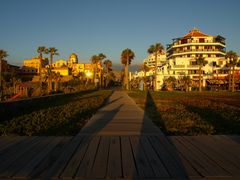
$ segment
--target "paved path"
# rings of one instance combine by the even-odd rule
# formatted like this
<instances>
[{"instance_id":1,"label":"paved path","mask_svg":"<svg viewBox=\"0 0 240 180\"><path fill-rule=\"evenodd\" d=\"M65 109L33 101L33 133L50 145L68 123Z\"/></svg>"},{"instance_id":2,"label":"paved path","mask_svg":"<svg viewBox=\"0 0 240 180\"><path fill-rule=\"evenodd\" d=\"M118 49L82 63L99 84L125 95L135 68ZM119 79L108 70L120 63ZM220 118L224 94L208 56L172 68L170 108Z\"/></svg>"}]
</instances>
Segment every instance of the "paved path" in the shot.
<instances>
[{"instance_id":1,"label":"paved path","mask_svg":"<svg viewBox=\"0 0 240 180\"><path fill-rule=\"evenodd\" d=\"M240 136L198 136L194 137L180 136L166 137L162 133L150 120L140 108L122 91L115 91L109 99L106 105L97 112L80 132L77 136L73 137L0 137L0 179L88 179L189 179L210 178L240 179Z\"/></svg>"},{"instance_id":2,"label":"paved path","mask_svg":"<svg viewBox=\"0 0 240 180\"><path fill-rule=\"evenodd\" d=\"M100 135L107 135L111 136L116 135L122 136L123 135L163 135L159 128L155 126L151 120L147 116L143 110L137 106L135 102L123 91L114 91L110 98L108 100L105 106L101 108L81 130L79 135L87 135L91 134Z\"/></svg>"}]
</instances>

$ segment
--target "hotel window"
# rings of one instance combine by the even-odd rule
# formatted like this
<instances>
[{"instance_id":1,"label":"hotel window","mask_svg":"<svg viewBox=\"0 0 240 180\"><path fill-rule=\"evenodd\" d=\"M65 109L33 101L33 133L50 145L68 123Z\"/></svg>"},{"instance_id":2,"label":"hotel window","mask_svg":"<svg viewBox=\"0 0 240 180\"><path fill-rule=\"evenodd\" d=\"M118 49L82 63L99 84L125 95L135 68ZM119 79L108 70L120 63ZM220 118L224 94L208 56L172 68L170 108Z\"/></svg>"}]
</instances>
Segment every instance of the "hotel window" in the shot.
<instances>
[{"instance_id":1,"label":"hotel window","mask_svg":"<svg viewBox=\"0 0 240 180\"><path fill-rule=\"evenodd\" d=\"M204 38L199 38L199 42L202 43L205 41Z\"/></svg>"}]
</instances>

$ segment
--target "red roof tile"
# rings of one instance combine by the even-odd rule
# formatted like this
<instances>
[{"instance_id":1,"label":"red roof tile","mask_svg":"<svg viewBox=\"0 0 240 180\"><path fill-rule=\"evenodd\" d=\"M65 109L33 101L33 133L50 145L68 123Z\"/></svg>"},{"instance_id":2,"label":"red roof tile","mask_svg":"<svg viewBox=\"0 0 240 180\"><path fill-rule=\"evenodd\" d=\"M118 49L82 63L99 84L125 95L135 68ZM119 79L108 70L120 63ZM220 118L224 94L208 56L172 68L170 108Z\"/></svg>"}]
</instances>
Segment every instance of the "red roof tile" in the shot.
<instances>
[{"instance_id":1,"label":"red roof tile","mask_svg":"<svg viewBox=\"0 0 240 180\"><path fill-rule=\"evenodd\" d=\"M203 33L199 30L195 28L193 28L189 33L184 36L184 38L189 37L205 37L210 35L208 35Z\"/></svg>"}]
</instances>

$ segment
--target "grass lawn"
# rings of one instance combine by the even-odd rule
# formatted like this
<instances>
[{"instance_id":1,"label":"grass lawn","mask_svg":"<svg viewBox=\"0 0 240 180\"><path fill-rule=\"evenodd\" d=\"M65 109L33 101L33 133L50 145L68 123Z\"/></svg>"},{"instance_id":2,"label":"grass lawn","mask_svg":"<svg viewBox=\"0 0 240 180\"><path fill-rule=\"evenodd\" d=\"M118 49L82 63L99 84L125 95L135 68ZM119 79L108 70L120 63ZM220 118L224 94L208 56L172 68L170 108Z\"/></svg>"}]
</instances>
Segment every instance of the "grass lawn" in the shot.
<instances>
[{"instance_id":1,"label":"grass lawn","mask_svg":"<svg viewBox=\"0 0 240 180\"><path fill-rule=\"evenodd\" d=\"M133 98L137 104L141 107L154 122L158 126L160 127L165 134L170 135L188 135L223 134L240 134L240 92L233 93L227 92L201 92L203 93L195 92L151 92L133 91L129 91L129 96Z\"/></svg>"},{"instance_id":2,"label":"grass lawn","mask_svg":"<svg viewBox=\"0 0 240 180\"><path fill-rule=\"evenodd\" d=\"M91 116L103 105L105 100L113 91L101 90L99 91L85 91L77 93L54 97L53 99L46 101L41 101L33 102L28 108L24 107L19 107L16 109L10 109L6 111L1 113L2 119L0 122L0 135L22 135L31 136L35 135L42 136L54 136L73 135L77 134Z\"/></svg>"}]
</instances>

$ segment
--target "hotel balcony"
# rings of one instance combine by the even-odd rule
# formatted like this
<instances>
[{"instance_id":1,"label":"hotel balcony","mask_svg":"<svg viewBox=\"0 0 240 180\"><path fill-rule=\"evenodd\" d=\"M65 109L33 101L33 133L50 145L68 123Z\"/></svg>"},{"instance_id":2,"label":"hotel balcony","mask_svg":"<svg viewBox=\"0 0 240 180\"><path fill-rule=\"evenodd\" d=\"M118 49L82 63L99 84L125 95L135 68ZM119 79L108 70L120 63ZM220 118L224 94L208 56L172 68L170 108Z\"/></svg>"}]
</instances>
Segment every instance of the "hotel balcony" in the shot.
<instances>
[{"instance_id":1,"label":"hotel balcony","mask_svg":"<svg viewBox=\"0 0 240 180\"><path fill-rule=\"evenodd\" d=\"M186 50L183 50L173 51L172 55L170 52L167 56L168 59L172 57L173 56L186 55L191 54L189 55L194 54L222 54L220 55L225 56L225 50L217 49L190 49Z\"/></svg>"},{"instance_id":2,"label":"hotel balcony","mask_svg":"<svg viewBox=\"0 0 240 180\"><path fill-rule=\"evenodd\" d=\"M226 47L225 44L225 42L218 41L214 40L216 41L213 40L213 41L206 40L202 42L196 41L197 40L193 40L186 42L182 43L181 41L176 42L172 44L168 44L167 47L167 51L168 51L173 48L188 46L205 46L203 45L212 46L219 46Z\"/></svg>"},{"instance_id":3,"label":"hotel balcony","mask_svg":"<svg viewBox=\"0 0 240 180\"><path fill-rule=\"evenodd\" d=\"M173 65L172 68L175 69L182 69L187 67L184 65Z\"/></svg>"}]
</instances>

